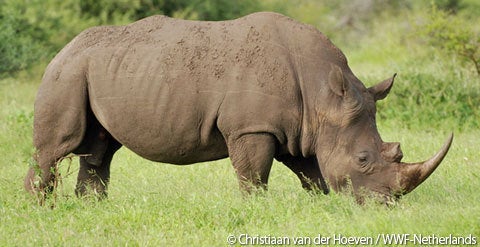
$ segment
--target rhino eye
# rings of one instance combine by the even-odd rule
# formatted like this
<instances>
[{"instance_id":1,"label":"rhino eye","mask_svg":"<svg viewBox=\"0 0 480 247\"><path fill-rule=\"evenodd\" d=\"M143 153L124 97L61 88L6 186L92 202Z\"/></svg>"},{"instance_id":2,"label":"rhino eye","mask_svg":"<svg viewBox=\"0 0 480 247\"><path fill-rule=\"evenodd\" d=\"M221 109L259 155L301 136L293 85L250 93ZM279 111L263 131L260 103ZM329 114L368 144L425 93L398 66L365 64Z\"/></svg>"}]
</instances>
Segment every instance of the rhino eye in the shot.
<instances>
[{"instance_id":1,"label":"rhino eye","mask_svg":"<svg viewBox=\"0 0 480 247\"><path fill-rule=\"evenodd\" d=\"M363 166L369 163L369 156L367 152L361 152L361 153L357 155L357 160L359 164Z\"/></svg>"}]
</instances>

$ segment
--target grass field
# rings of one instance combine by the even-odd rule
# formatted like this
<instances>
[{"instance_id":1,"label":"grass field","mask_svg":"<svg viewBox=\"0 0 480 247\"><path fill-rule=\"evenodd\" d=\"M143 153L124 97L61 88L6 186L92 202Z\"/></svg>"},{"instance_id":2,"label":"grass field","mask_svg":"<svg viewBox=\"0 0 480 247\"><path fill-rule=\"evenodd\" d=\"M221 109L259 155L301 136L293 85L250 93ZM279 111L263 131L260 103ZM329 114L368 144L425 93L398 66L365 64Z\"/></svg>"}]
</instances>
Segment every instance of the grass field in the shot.
<instances>
[{"instance_id":1,"label":"grass field","mask_svg":"<svg viewBox=\"0 0 480 247\"><path fill-rule=\"evenodd\" d=\"M456 133L453 145L445 160L433 175L417 189L405 197L395 207L390 208L370 202L363 206L357 205L352 197L343 194L311 195L303 191L295 175L278 162L274 164L267 193L245 199L240 194L234 172L229 160L224 160L182 167L149 162L123 148L117 154L112 164L112 177L108 200L102 201L76 199L73 192L78 165L75 159L70 163L65 160L60 167L64 176L58 191L58 199L49 202L54 208L37 206L34 200L23 189L23 179L33 150L31 137L32 108L35 91L39 80L38 76L21 75L0 81L0 166L2 173L0 177L0 246L58 246L119 246L226 246L229 234L246 241L245 233L254 236L289 237L292 245L294 237L310 237L311 241L320 234L328 238L340 234L344 236L371 237L375 240L379 234L419 234L443 236L474 236L480 242L480 162L480 131L472 130ZM427 129L414 131L379 122L380 133L385 141L400 141L407 161L426 159L439 149L450 130Z\"/></svg>"}]
</instances>

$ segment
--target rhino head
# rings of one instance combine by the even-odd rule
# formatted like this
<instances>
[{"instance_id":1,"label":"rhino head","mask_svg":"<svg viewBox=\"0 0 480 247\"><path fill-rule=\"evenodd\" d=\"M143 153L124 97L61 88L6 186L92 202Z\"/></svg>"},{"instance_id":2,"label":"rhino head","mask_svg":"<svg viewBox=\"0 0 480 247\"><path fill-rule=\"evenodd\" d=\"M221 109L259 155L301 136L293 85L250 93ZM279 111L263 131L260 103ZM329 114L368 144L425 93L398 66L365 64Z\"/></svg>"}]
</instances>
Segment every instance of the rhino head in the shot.
<instances>
[{"instance_id":1,"label":"rhino head","mask_svg":"<svg viewBox=\"0 0 480 247\"><path fill-rule=\"evenodd\" d=\"M358 202L363 202L365 194L374 194L383 198L385 203L390 204L403 195L410 192L425 180L439 165L447 153L452 142L453 135L450 136L440 151L431 158L423 162L413 163L402 163L403 154L399 143L384 142L379 135L376 124L376 101L384 99L391 89L395 76L367 89L352 73L343 73L339 67L335 66L331 70L328 77L329 111L316 112L320 122L315 140L314 151L322 175L334 190L340 191L351 185ZM324 192L328 192L328 188L324 188Z\"/></svg>"}]
</instances>

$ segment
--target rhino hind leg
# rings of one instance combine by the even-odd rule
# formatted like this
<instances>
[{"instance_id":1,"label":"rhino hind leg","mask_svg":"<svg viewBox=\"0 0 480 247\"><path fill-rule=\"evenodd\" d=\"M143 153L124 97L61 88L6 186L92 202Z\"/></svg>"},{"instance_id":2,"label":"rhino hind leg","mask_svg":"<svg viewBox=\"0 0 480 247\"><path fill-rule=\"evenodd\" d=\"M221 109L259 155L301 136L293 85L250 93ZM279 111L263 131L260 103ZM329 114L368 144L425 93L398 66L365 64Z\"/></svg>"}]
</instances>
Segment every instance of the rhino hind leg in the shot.
<instances>
[{"instance_id":1,"label":"rhino hind leg","mask_svg":"<svg viewBox=\"0 0 480 247\"><path fill-rule=\"evenodd\" d=\"M264 133L259 133L257 134L252 134L244 135L233 140L228 140L228 148L230 157L234 168L237 174L242 191L250 194L254 188L267 189L268 178L272 164L276 145L275 139L272 135Z\"/></svg>"},{"instance_id":2,"label":"rhino hind leg","mask_svg":"<svg viewBox=\"0 0 480 247\"><path fill-rule=\"evenodd\" d=\"M34 143L36 150L34 157L36 165L30 167L25 178L24 183L26 190L33 194L38 196L39 202L42 203L47 195L55 189L56 177L56 164L77 147L81 141L86 128L85 111L78 108L70 107L66 104L55 104L54 101L59 99L54 98L48 101L37 101L35 106L34 121ZM52 105L56 106L54 109Z\"/></svg>"}]
</instances>

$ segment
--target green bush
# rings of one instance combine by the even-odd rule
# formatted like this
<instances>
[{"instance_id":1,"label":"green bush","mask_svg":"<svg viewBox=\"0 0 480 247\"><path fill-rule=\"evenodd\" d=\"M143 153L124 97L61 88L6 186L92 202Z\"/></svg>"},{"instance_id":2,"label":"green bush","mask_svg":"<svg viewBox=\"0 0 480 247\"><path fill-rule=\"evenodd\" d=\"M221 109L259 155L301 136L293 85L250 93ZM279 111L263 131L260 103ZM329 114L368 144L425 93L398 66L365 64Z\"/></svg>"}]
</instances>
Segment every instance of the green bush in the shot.
<instances>
[{"instance_id":1,"label":"green bush","mask_svg":"<svg viewBox=\"0 0 480 247\"><path fill-rule=\"evenodd\" d=\"M435 4L432 4L431 9L425 17L427 23L423 23L417 26L418 33L424 37L429 44L442 50L443 51L449 53L446 55L455 55L462 59L463 61L468 62L475 68L478 76L480 76L480 30L478 29L478 25L471 25L469 19L438 8Z\"/></svg>"},{"instance_id":2,"label":"green bush","mask_svg":"<svg viewBox=\"0 0 480 247\"><path fill-rule=\"evenodd\" d=\"M378 111L378 117L380 121L385 122L392 127L398 127L412 129L423 129L451 131L462 131L479 128L480 112L478 108L478 103L480 98L480 94L477 88L464 83L457 78L440 73L439 74L410 71L406 68L400 75L394 89L387 99L379 104Z\"/></svg>"},{"instance_id":3,"label":"green bush","mask_svg":"<svg viewBox=\"0 0 480 247\"><path fill-rule=\"evenodd\" d=\"M13 0L9 2L3 2L0 6L0 75L11 72L23 69L40 57L42 53L38 43L35 40L30 34L36 28L23 17L25 9L17 8L16 4L12 4Z\"/></svg>"},{"instance_id":4,"label":"green bush","mask_svg":"<svg viewBox=\"0 0 480 247\"><path fill-rule=\"evenodd\" d=\"M78 10L77 0L52 0L48 1L36 0L25 1L7 0L2 0L0 6L0 76L4 76L10 73L27 68L34 63L49 59L75 35L83 29L94 24L91 20L86 20L82 19Z\"/></svg>"},{"instance_id":5,"label":"green bush","mask_svg":"<svg viewBox=\"0 0 480 247\"><path fill-rule=\"evenodd\" d=\"M183 2L189 2L171 14L174 16L185 19L210 20L212 21L225 20L237 18L244 15L261 10L261 6L259 1L255 0L232 1L230 0L192 0Z\"/></svg>"}]
</instances>

